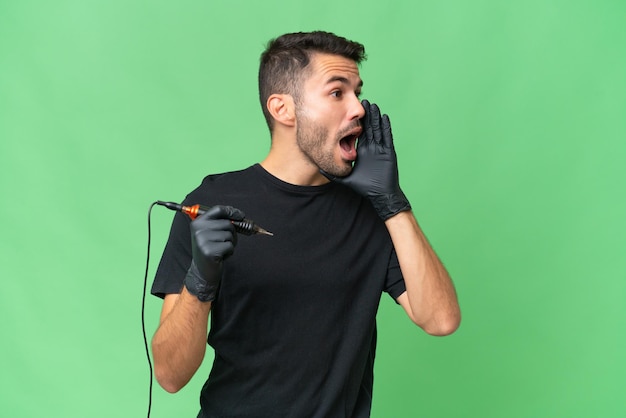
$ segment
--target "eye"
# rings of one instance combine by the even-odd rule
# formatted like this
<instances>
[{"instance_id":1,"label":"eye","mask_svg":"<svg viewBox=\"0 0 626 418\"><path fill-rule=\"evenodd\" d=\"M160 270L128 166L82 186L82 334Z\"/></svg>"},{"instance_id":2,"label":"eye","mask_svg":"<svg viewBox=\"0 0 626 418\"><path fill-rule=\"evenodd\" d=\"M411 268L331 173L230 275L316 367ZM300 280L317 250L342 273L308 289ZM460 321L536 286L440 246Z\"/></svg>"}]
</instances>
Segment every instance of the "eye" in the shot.
<instances>
[{"instance_id":1,"label":"eye","mask_svg":"<svg viewBox=\"0 0 626 418\"><path fill-rule=\"evenodd\" d=\"M336 97L334 98L339 98L343 95L342 94L341 90L334 90L331 92L331 96Z\"/></svg>"}]
</instances>

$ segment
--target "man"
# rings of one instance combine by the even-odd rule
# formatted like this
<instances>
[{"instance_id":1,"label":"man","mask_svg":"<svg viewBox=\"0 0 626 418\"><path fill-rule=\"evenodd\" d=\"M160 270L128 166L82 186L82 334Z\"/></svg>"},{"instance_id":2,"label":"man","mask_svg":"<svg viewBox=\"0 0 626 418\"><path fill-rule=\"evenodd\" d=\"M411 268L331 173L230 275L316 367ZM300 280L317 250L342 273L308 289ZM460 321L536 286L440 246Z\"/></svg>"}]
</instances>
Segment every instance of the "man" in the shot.
<instances>
[{"instance_id":1,"label":"man","mask_svg":"<svg viewBox=\"0 0 626 418\"><path fill-rule=\"evenodd\" d=\"M201 394L201 417L366 417L370 414L376 341L375 318L382 292L390 294L416 324L433 336L454 333L461 319L454 287L446 271L425 238L399 185L397 165L388 116L380 114L377 106L359 99L362 83L357 67L364 58L364 46L326 32L286 34L270 42L260 61L259 82L261 103L271 134L271 148L264 161L241 171L209 176L184 200L186 205L201 204L212 208L193 221L177 212L151 293L164 297L161 321L152 342L156 378L163 388L174 393L184 386L198 369L205 355L209 312L212 320L207 342L216 350L213 368ZM238 236L231 221L242 220L246 215L275 235Z\"/></svg>"}]
</instances>

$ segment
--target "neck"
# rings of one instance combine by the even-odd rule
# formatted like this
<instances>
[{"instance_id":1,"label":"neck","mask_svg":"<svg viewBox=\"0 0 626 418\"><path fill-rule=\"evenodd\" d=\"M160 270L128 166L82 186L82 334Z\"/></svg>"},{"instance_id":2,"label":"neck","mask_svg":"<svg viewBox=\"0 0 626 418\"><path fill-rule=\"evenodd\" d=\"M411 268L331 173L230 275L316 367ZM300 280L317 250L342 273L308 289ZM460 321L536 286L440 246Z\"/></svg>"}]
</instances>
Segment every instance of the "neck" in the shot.
<instances>
[{"instance_id":1,"label":"neck","mask_svg":"<svg viewBox=\"0 0 626 418\"><path fill-rule=\"evenodd\" d=\"M264 169L274 176L285 182L295 185L302 186L318 186L330 182L327 178L320 173L319 168L304 155L296 143L295 138L285 138L275 134L272 137L272 144L269 152L266 157L260 164Z\"/></svg>"}]
</instances>

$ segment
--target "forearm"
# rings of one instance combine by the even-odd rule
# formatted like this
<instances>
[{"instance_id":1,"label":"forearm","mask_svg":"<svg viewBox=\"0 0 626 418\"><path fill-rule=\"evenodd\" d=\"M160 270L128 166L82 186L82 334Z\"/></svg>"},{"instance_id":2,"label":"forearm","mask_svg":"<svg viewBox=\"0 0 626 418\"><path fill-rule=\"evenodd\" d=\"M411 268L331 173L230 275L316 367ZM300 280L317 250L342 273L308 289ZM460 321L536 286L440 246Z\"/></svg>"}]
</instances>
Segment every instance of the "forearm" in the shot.
<instances>
[{"instance_id":1,"label":"forearm","mask_svg":"<svg viewBox=\"0 0 626 418\"><path fill-rule=\"evenodd\" d=\"M172 306L167 306L167 299L165 303L160 324L152 340L152 347L156 379L163 388L169 392L176 392L186 385L202 363L206 349L208 318L212 302L201 302L184 288L180 295L176 295Z\"/></svg>"},{"instance_id":2,"label":"forearm","mask_svg":"<svg viewBox=\"0 0 626 418\"><path fill-rule=\"evenodd\" d=\"M406 286L406 293L398 300L404 306L412 320L429 334L438 335L446 335L452 333L458 328L460 321L460 311L454 286L445 268L428 242L411 211L403 211L390 218L385 222L393 242L404 278Z\"/></svg>"}]
</instances>

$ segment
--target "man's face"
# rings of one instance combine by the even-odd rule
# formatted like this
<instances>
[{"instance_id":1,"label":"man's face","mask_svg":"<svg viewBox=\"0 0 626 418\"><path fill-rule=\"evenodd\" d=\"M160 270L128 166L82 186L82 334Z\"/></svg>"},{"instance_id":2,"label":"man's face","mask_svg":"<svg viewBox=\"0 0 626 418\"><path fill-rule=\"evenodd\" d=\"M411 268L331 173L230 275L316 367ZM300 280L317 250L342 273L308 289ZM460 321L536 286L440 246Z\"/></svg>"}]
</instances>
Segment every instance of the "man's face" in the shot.
<instances>
[{"instance_id":1,"label":"man's face","mask_svg":"<svg viewBox=\"0 0 626 418\"><path fill-rule=\"evenodd\" d=\"M350 174L357 155L355 146L356 141L362 130L359 121L365 114L359 99L362 83L356 63L349 59L336 55L317 53L312 56L309 75L305 80L296 104L297 144L310 162L331 175L342 177Z\"/></svg>"}]
</instances>

